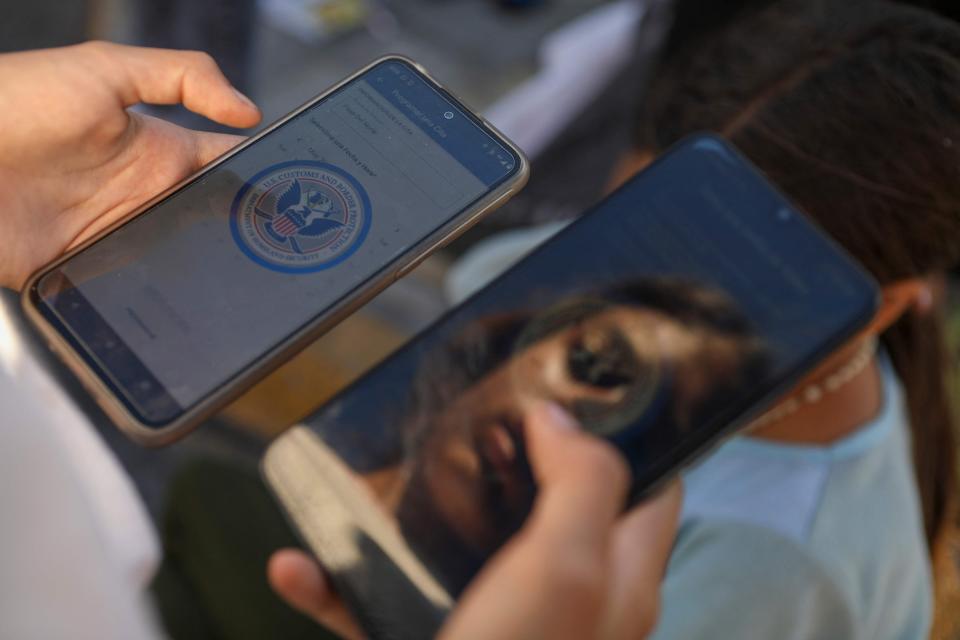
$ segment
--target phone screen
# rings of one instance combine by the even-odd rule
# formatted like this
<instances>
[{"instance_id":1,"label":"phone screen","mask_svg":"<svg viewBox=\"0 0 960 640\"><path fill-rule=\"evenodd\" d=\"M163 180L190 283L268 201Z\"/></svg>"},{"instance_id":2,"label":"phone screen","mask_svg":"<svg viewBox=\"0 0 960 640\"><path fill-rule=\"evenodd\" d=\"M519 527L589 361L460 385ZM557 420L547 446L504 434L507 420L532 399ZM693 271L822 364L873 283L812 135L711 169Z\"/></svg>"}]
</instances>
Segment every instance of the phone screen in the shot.
<instances>
[{"instance_id":1,"label":"phone screen","mask_svg":"<svg viewBox=\"0 0 960 640\"><path fill-rule=\"evenodd\" d=\"M521 159L451 97L404 61L388 58L44 276L35 288L38 304L143 423L162 425L179 415L320 314L519 171Z\"/></svg>"},{"instance_id":2,"label":"phone screen","mask_svg":"<svg viewBox=\"0 0 960 640\"><path fill-rule=\"evenodd\" d=\"M486 560L520 527L532 506L536 488L525 456L524 429L530 408L544 399L564 406L585 429L613 443L630 462L635 498L719 436L742 415L801 374L868 321L877 301L877 287L867 275L777 192L724 141L704 135L682 144L442 319L272 446L263 465L267 478L302 533L368 624L368 632L390 629L389 637L427 637Z\"/></svg>"}]
</instances>

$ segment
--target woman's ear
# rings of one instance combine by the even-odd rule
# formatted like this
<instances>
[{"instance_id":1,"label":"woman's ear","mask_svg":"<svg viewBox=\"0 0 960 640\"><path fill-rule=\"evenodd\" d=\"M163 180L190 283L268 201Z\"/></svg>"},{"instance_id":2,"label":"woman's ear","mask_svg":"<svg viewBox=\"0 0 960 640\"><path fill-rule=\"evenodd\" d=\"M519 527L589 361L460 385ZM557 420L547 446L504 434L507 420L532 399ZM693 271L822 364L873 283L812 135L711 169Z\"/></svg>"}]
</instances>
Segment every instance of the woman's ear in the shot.
<instances>
[{"instance_id":1,"label":"woman's ear","mask_svg":"<svg viewBox=\"0 0 960 640\"><path fill-rule=\"evenodd\" d=\"M877 313L863 332L873 335L881 334L907 312L912 311L923 314L930 312L934 303L933 284L925 278L911 278L884 285L881 290L882 296L881 303Z\"/></svg>"},{"instance_id":2,"label":"woman's ear","mask_svg":"<svg viewBox=\"0 0 960 640\"><path fill-rule=\"evenodd\" d=\"M631 149L623 155L615 166L612 172L607 185L606 193L610 193L619 187L629 179L644 169L652 162L655 157L655 153L651 150L639 149Z\"/></svg>"}]
</instances>

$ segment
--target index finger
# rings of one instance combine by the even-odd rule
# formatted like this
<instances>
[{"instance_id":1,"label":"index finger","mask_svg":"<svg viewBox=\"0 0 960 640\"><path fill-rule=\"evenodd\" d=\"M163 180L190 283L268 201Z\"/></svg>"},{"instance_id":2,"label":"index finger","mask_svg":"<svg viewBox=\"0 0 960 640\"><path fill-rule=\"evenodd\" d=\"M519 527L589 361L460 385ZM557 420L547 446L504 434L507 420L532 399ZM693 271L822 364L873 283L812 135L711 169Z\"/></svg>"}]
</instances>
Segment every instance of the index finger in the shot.
<instances>
[{"instance_id":1,"label":"index finger","mask_svg":"<svg viewBox=\"0 0 960 640\"><path fill-rule=\"evenodd\" d=\"M273 554L269 560L267 570L268 581L275 592L289 604L321 624L334 631L344 639L353 640L361 640L364 635L358 624L350 615L319 565L315 560L299 549L281 549Z\"/></svg>"},{"instance_id":2,"label":"index finger","mask_svg":"<svg viewBox=\"0 0 960 640\"><path fill-rule=\"evenodd\" d=\"M211 56L203 52L127 46L104 42L91 42L80 45L98 57L103 76L110 84L125 108L139 103L158 104L182 104L189 110L226 125L238 127L253 127L260 119L260 112L252 102L232 86Z\"/></svg>"}]
</instances>

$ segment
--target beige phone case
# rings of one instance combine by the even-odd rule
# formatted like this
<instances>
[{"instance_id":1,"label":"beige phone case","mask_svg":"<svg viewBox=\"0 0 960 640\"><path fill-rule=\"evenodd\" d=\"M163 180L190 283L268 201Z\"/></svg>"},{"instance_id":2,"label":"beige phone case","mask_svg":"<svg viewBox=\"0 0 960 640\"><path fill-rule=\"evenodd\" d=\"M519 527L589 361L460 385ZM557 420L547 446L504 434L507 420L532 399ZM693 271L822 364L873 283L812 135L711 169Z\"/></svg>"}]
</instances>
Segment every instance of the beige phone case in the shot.
<instances>
[{"instance_id":1,"label":"beige phone case","mask_svg":"<svg viewBox=\"0 0 960 640\"><path fill-rule=\"evenodd\" d=\"M391 55L377 59L279 120L266 129L148 202L121 220L36 273L26 282L21 300L26 315L42 334L51 348L77 376L101 407L126 434L138 443L150 446L164 445L181 437L226 405L398 279L406 275L429 255L467 230L486 214L495 210L523 187L529 176L529 163L522 152L489 123L437 81L419 64L403 56ZM213 169L377 65L389 60L398 60L414 67L431 82L455 99L464 110L469 112L521 160L515 175L408 250L402 257L386 265L366 283L316 317L311 323L262 355L246 369L185 412L176 420L162 427L145 425L132 413L62 334L51 325L36 306L33 293L39 280L48 272Z\"/></svg>"}]
</instances>

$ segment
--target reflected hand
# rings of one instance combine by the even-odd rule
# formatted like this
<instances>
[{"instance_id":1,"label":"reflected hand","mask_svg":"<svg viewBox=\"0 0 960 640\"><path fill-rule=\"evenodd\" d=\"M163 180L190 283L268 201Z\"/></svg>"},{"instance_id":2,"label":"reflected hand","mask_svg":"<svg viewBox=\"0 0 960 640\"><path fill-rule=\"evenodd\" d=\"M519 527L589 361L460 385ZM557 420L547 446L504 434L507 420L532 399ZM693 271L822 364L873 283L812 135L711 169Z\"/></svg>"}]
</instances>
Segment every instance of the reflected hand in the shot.
<instances>
[{"instance_id":1,"label":"reflected hand","mask_svg":"<svg viewBox=\"0 0 960 640\"><path fill-rule=\"evenodd\" d=\"M657 617L660 584L676 531L681 494L678 482L657 497L623 514L621 510L629 487L629 475L622 459L608 444L580 431L566 413L551 404L539 407L526 427L531 461L538 484L538 499L523 529L496 554L468 588L442 630L441 637L461 638L639 638L651 632ZM273 587L288 603L347 638L361 638L362 634L315 561L303 552L288 549L276 552L269 563L268 576Z\"/></svg>"},{"instance_id":2,"label":"reflected hand","mask_svg":"<svg viewBox=\"0 0 960 640\"><path fill-rule=\"evenodd\" d=\"M260 121L259 111L249 100L234 90L211 58L204 53L130 47L97 41L69 47L0 55L0 113L5 129L0 141L0 226L4 240L0 247L0 286L19 288L32 272L116 221L241 141L235 136L191 131L158 119L127 111L127 107L140 103L163 104L183 103L188 109L228 126L249 127Z\"/></svg>"}]
</instances>

